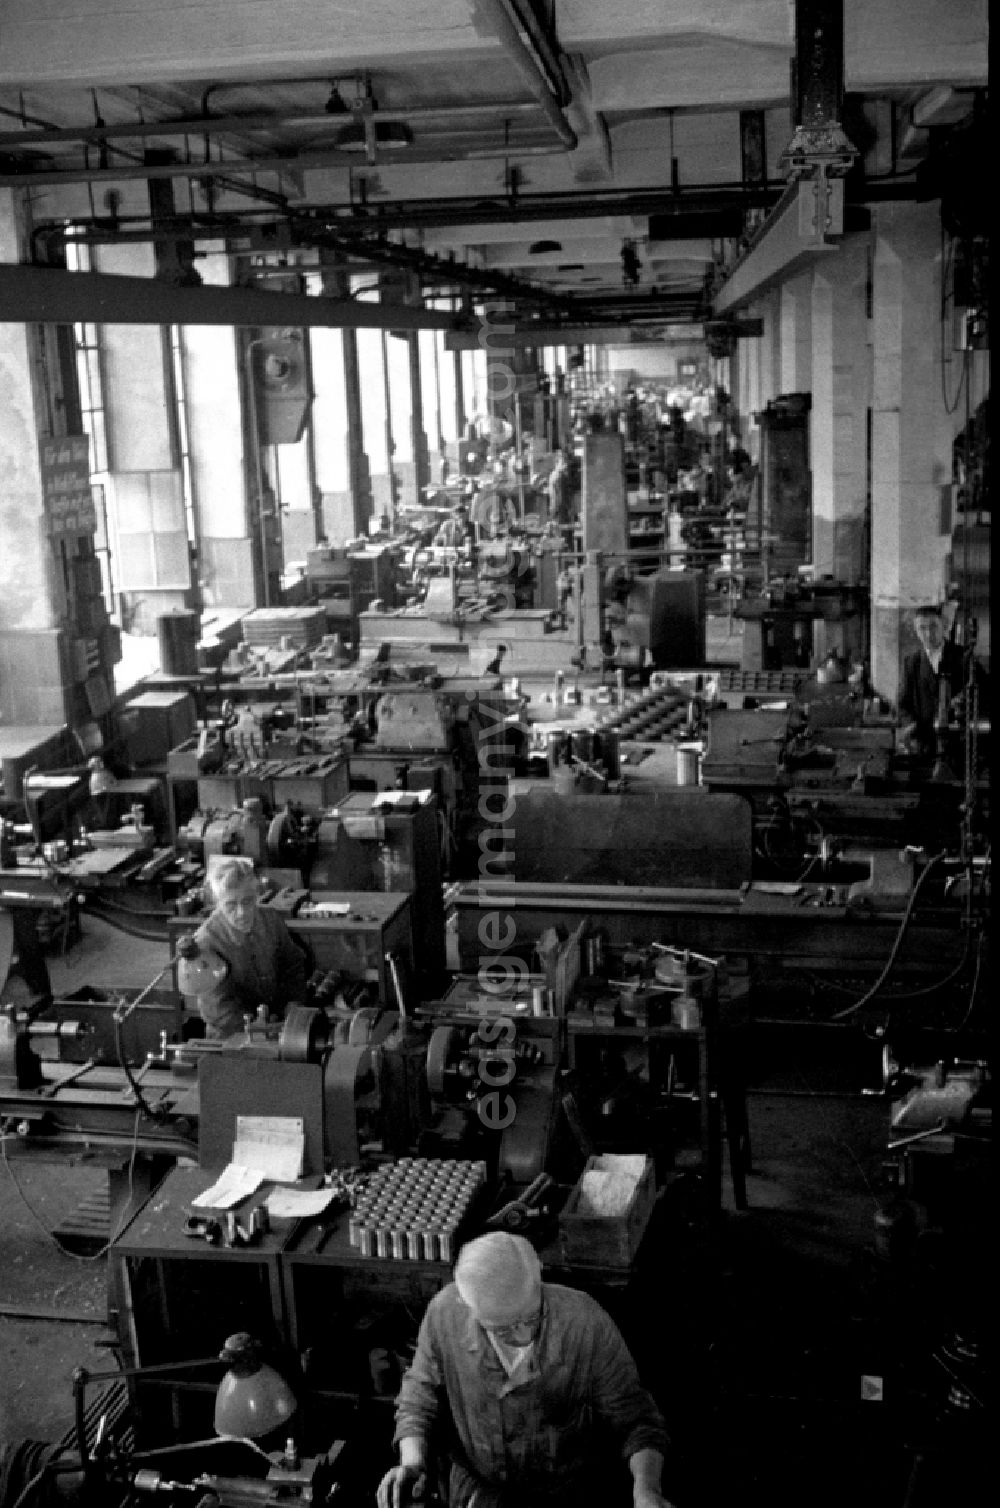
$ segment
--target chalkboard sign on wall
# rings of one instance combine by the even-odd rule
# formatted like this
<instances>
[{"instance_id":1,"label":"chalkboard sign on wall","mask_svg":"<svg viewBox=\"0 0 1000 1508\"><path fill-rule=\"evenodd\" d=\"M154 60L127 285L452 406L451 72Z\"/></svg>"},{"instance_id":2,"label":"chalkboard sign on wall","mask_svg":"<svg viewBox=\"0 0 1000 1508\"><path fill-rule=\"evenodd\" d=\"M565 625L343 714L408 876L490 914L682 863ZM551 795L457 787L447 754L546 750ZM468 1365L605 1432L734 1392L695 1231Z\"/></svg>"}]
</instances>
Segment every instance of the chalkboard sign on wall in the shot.
<instances>
[{"instance_id":1,"label":"chalkboard sign on wall","mask_svg":"<svg viewBox=\"0 0 1000 1508\"><path fill-rule=\"evenodd\" d=\"M89 437L84 435L40 439L40 469L47 531L52 537L93 533L98 525L90 477Z\"/></svg>"}]
</instances>

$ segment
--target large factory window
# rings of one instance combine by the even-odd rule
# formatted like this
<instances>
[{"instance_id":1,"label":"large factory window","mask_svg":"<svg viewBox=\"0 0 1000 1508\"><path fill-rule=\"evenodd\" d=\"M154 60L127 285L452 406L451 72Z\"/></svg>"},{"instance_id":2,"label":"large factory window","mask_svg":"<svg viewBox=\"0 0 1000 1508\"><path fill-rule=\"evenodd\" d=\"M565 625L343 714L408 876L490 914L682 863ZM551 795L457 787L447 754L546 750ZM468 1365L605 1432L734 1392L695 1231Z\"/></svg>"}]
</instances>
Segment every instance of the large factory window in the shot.
<instances>
[{"instance_id":1,"label":"large factory window","mask_svg":"<svg viewBox=\"0 0 1000 1508\"><path fill-rule=\"evenodd\" d=\"M477 416L486 416L489 412L486 351L477 347L474 351L463 351L461 357L462 372L466 415L470 418Z\"/></svg>"},{"instance_id":2,"label":"large factory window","mask_svg":"<svg viewBox=\"0 0 1000 1508\"><path fill-rule=\"evenodd\" d=\"M439 331L434 336L437 362L436 369L440 399L442 427L441 433L447 443L456 443L460 437L460 424L458 410L459 396L456 379L456 353L446 349L444 333Z\"/></svg>"},{"instance_id":3,"label":"large factory window","mask_svg":"<svg viewBox=\"0 0 1000 1508\"><path fill-rule=\"evenodd\" d=\"M441 392L441 379L438 340L438 331L419 331L417 339L420 374L421 424L426 438L432 473L437 478L445 442Z\"/></svg>"},{"instance_id":4,"label":"large factory window","mask_svg":"<svg viewBox=\"0 0 1000 1508\"><path fill-rule=\"evenodd\" d=\"M330 539L347 539L354 533L351 495L350 442L343 332L338 329L317 328L310 331L311 357L314 398L312 414L312 437L315 478L322 510L322 532Z\"/></svg>"}]
</instances>

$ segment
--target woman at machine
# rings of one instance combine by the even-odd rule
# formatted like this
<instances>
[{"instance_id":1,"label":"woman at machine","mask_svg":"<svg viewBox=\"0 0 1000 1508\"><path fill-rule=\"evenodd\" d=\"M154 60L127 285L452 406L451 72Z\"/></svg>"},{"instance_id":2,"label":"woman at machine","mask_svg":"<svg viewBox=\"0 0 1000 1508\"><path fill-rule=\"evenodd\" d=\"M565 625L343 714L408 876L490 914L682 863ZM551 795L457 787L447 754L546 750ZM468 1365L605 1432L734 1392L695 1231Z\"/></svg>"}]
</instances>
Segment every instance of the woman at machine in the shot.
<instances>
[{"instance_id":1,"label":"woman at machine","mask_svg":"<svg viewBox=\"0 0 1000 1508\"><path fill-rule=\"evenodd\" d=\"M266 1005L269 1014L283 1015L290 1004L304 1000L308 971L306 954L293 939L280 915L260 907L258 881L246 859L230 858L219 864L210 881L215 908L193 937L201 955L220 960L226 968L211 971L220 976L210 989L198 994L198 1004L209 1038L219 1039L243 1030L245 1015L256 1015L259 1005Z\"/></svg>"}]
</instances>

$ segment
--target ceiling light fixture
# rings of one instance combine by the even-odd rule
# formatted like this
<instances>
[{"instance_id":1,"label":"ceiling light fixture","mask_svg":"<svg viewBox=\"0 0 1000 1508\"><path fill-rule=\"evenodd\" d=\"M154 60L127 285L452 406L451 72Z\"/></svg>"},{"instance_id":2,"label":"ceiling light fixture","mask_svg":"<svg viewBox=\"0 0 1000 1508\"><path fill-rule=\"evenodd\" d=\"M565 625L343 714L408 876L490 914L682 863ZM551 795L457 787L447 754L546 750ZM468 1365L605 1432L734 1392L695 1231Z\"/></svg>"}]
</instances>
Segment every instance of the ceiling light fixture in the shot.
<instances>
[{"instance_id":1,"label":"ceiling light fixture","mask_svg":"<svg viewBox=\"0 0 1000 1508\"><path fill-rule=\"evenodd\" d=\"M350 114L350 107L340 93L337 85L333 84L330 94L324 107L326 113L333 115Z\"/></svg>"}]
</instances>

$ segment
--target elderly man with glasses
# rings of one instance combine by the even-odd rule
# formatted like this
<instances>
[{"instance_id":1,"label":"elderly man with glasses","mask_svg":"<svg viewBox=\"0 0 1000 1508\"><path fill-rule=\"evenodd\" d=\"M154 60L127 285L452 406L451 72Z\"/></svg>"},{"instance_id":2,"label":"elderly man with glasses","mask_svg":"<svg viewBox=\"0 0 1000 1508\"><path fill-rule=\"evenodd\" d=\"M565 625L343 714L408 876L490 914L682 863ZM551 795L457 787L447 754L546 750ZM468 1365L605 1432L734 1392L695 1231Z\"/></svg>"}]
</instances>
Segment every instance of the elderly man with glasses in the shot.
<instances>
[{"instance_id":1,"label":"elderly man with glasses","mask_svg":"<svg viewBox=\"0 0 1000 1508\"><path fill-rule=\"evenodd\" d=\"M640 1382L635 1364L611 1318L591 1297L562 1285L543 1283L537 1254L525 1238L496 1232L467 1243L459 1254L452 1282L431 1300L421 1325L414 1360L405 1375L397 1401L395 1438L401 1461L386 1474L378 1488L378 1508L405 1508L418 1481L427 1473L432 1449L439 1464L447 1508L621 1508L671 1508L659 1489L667 1439L662 1416Z\"/></svg>"}]
</instances>

